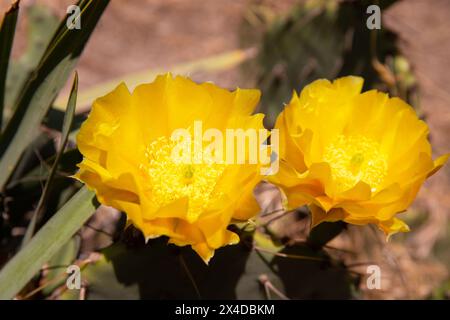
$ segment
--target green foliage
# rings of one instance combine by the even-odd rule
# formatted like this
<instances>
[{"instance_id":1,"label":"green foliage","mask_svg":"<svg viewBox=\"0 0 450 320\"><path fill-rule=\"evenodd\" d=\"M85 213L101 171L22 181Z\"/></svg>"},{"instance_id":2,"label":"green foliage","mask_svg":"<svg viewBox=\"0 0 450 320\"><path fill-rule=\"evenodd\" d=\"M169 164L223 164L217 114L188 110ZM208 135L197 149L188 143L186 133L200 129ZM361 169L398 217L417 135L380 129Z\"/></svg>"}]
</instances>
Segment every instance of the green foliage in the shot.
<instances>
[{"instance_id":1,"label":"green foliage","mask_svg":"<svg viewBox=\"0 0 450 320\"><path fill-rule=\"evenodd\" d=\"M21 90L14 113L0 139L0 187L4 186L14 169L20 157L33 138L35 132L57 95L62 88L74 67L84 47L108 2L107 0L87 1L82 1L78 4L82 13L83 28L70 30L66 27L66 19L63 20L52 39L38 65Z\"/></svg>"},{"instance_id":2,"label":"green foliage","mask_svg":"<svg viewBox=\"0 0 450 320\"><path fill-rule=\"evenodd\" d=\"M319 249L326 245L330 241L342 232L346 227L346 223L341 221L336 222L324 222L318 225L312 229L307 239L307 241L313 249L314 248Z\"/></svg>"},{"instance_id":3,"label":"green foliage","mask_svg":"<svg viewBox=\"0 0 450 320\"><path fill-rule=\"evenodd\" d=\"M253 233L243 233L239 244L218 249L208 266L188 247L181 248L168 244L166 239L156 239L132 248L122 242L118 242L103 250L101 258L83 270L83 279L87 284L87 299L191 299L196 297L200 299L268 299L310 299L314 298L333 299L347 299L352 297L352 288L359 280L347 272L344 267L335 263L323 250L315 250L306 245L287 246L277 253L270 248L264 251L253 246ZM79 292L71 289L63 295L62 299L76 299Z\"/></svg>"},{"instance_id":4,"label":"green foliage","mask_svg":"<svg viewBox=\"0 0 450 320\"><path fill-rule=\"evenodd\" d=\"M73 172L75 164L81 159L77 150L65 152L65 148L73 122L76 105L77 85L76 76L64 117L46 117L54 100L72 72L81 53L109 1L105 0L90 1L82 0L78 3L81 11L82 28L69 30L66 25L67 16L51 36L55 26L53 18L40 8L30 9L29 14L31 27L28 50L16 63L4 63L3 58L8 57L10 49L2 46L0 75L7 78L7 90L2 83L0 98L8 92L7 100L13 112L5 129L0 135L0 182L2 209L3 213L0 217L0 236L7 252L12 253L18 248L16 239L11 234L11 230L24 222L28 224L28 230L23 242L25 246L0 270L0 299L9 299L14 297L62 247L95 211L98 204L94 201L94 193L83 188L77 192L79 185L73 180L65 177ZM52 139L46 134L37 134L39 127L44 120L61 131L61 140L58 151L54 150ZM10 47L17 11L16 7L3 23L11 26L0 29L0 40ZM36 209L31 221L24 216L39 199ZM65 252L60 252L55 259L64 260L60 255ZM42 163L41 155L49 160ZM48 167L43 174L42 164ZM7 223L2 220L4 216L8 216ZM45 184L43 193L41 187L43 182ZM6 205L5 199L11 197ZM39 230L34 237L35 230Z\"/></svg>"},{"instance_id":5,"label":"green foliage","mask_svg":"<svg viewBox=\"0 0 450 320\"><path fill-rule=\"evenodd\" d=\"M260 111L266 113L266 125L270 127L274 125L275 120L285 103L289 102L294 88L298 93L307 84L319 78L333 79L345 75L359 75L364 77L366 88L386 87L379 75L379 71L375 70L372 64L374 57L383 62L387 56L396 53L395 36L384 29L375 31L369 30L365 25L367 17L366 10L367 4L363 1L345 1L339 4L335 1L310 1L305 4L299 4L285 17L279 19L269 26L263 37L259 55L252 68L257 73L256 80L257 84L263 91ZM383 6L389 5L392 1L384 1Z\"/></svg>"},{"instance_id":6,"label":"green foliage","mask_svg":"<svg viewBox=\"0 0 450 320\"><path fill-rule=\"evenodd\" d=\"M67 143L75 112L77 95L78 85L78 77L76 73L75 76L71 92L67 106L65 117L64 117L60 144L54 161L45 184L43 191L38 203L37 207L34 212L26 232L23 240L22 245L25 245L29 242L35 231L37 222L41 217L43 207L48 200L50 195L50 187L53 181L58 165Z\"/></svg>"},{"instance_id":7,"label":"green foliage","mask_svg":"<svg viewBox=\"0 0 450 320\"><path fill-rule=\"evenodd\" d=\"M42 57L51 39L52 35L56 30L59 22L57 17L52 13L50 9L44 6L37 5L33 5L26 8L27 24L27 44L24 53L16 60L12 60L8 69L8 75L6 83L5 102L6 110L11 116L17 100L19 93L35 68L38 66L40 58Z\"/></svg>"},{"instance_id":8,"label":"green foliage","mask_svg":"<svg viewBox=\"0 0 450 320\"><path fill-rule=\"evenodd\" d=\"M61 274L65 274L66 269L68 265L72 264L76 260L80 247L80 237L74 236L63 246L58 250L48 262L48 265L51 267L45 277L46 281L51 284L42 289L42 294L46 296L51 294L56 288L65 283L66 279L65 277L61 277Z\"/></svg>"},{"instance_id":9,"label":"green foliage","mask_svg":"<svg viewBox=\"0 0 450 320\"><path fill-rule=\"evenodd\" d=\"M28 244L21 250L4 266L0 272L0 299L10 299L14 297L40 269L44 263L48 261L63 246L94 212L97 206L94 200L94 194L85 188L82 188L79 192L68 201L39 231Z\"/></svg>"},{"instance_id":10,"label":"green foliage","mask_svg":"<svg viewBox=\"0 0 450 320\"><path fill-rule=\"evenodd\" d=\"M6 80L11 51L13 42L18 13L18 4L16 1L11 7L5 14L0 27L0 133L2 129L3 117L3 112L5 103L6 85Z\"/></svg>"}]
</instances>

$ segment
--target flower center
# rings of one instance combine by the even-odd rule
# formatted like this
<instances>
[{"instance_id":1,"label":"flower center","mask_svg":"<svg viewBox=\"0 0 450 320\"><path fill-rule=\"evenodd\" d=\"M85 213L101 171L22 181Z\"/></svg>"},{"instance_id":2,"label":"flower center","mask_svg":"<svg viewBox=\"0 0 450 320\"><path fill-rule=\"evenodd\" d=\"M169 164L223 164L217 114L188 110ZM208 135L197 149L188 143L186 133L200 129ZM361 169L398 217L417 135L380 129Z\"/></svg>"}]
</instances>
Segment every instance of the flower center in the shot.
<instances>
[{"instance_id":1,"label":"flower center","mask_svg":"<svg viewBox=\"0 0 450 320\"><path fill-rule=\"evenodd\" d=\"M337 185L337 191L340 192L347 190L353 187L360 181L367 183L371 188L372 192L376 191L383 181L387 172L387 163L386 156L380 152L379 144L375 141L369 138L362 136L349 136L339 135L336 139L325 148L323 160L329 164L331 168L332 177Z\"/></svg>"},{"instance_id":2,"label":"flower center","mask_svg":"<svg viewBox=\"0 0 450 320\"><path fill-rule=\"evenodd\" d=\"M177 161L173 156L172 152L177 143L170 140L166 137L160 137L148 146L145 154L146 160L141 166L141 168L148 179L152 194L152 199L155 205L161 207L181 198L188 197L188 205L187 220L194 221L210 203L222 195L219 192L215 191L215 187L220 177L225 169L225 165L214 163L211 158L211 154L204 151L201 155L195 154L196 151L192 143L190 156L182 161ZM200 163L187 161L186 159L203 159Z\"/></svg>"}]
</instances>

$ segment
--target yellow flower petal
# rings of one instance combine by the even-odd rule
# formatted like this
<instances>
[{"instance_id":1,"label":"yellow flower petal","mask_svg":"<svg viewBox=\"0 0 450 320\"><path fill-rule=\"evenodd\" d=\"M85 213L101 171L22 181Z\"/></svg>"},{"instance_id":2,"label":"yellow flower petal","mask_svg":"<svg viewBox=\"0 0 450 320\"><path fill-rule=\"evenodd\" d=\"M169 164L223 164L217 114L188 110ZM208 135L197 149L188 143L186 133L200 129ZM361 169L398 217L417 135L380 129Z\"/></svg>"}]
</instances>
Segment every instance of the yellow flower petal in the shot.
<instances>
[{"instance_id":1,"label":"yellow flower petal","mask_svg":"<svg viewBox=\"0 0 450 320\"><path fill-rule=\"evenodd\" d=\"M338 221L343 220L345 219L346 215L345 211L340 208L332 209L331 211L327 212L325 210L318 206L314 205L310 205L309 207L311 212L311 228L312 228L323 222L334 222Z\"/></svg>"},{"instance_id":2,"label":"yellow flower petal","mask_svg":"<svg viewBox=\"0 0 450 320\"><path fill-rule=\"evenodd\" d=\"M428 126L418 118L413 108L401 100L373 90L361 93L363 79L356 77L344 77L331 82L327 80L318 80L305 87L299 97L294 93L292 99L277 119L276 126L280 131L280 169L278 174L268 179L283 190L290 207L306 204L310 206L313 218L313 226L323 221L332 221L341 220L354 224L362 225L370 223L378 225L387 235L410 230L395 214L404 211L410 206L424 181L446 163L449 155L443 155L433 162L431 154L431 146L428 140Z\"/></svg>"},{"instance_id":3,"label":"yellow flower petal","mask_svg":"<svg viewBox=\"0 0 450 320\"><path fill-rule=\"evenodd\" d=\"M158 76L153 82L139 85L131 94L123 83L109 94L96 100L88 118L81 128L77 138L78 146L84 158L75 177L94 190L100 202L125 212L130 223L142 231L146 238L153 238L164 235L169 237L170 242L180 246L190 245L207 263L217 248L239 242L239 237L227 229L233 219L247 220L260 212L252 193L254 187L262 178L260 164L235 164L208 162L208 154L203 150L199 151L193 141L186 142L191 160L182 163L175 161L172 155L178 142L171 140L174 130L185 129L192 133L197 122L201 123L203 131L213 127L224 135L227 129L263 129L263 114L253 114L261 93L257 90L238 89L232 93L211 83L198 84L188 78L168 74ZM247 161L251 154L245 152L244 156ZM207 158L198 163L195 158Z\"/></svg>"}]
</instances>

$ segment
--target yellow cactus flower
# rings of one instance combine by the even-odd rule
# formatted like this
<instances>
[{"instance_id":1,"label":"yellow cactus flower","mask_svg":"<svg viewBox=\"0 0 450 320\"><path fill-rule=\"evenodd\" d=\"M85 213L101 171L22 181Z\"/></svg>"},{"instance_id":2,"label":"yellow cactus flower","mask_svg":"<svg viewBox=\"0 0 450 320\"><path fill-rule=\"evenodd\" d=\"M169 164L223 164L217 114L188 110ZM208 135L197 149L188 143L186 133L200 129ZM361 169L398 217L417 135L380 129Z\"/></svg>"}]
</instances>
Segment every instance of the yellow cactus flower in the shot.
<instances>
[{"instance_id":1,"label":"yellow cactus flower","mask_svg":"<svg viewBox=\"0 0 450 320\"><path fill-rule=\"evenodd\" d=\"M198 84L187 78L167 74L159 76L151 83L139 85L131 94L123 83L110 93L96 100L88 118L83 124L77 137L78 148L84 157L75 176L95 192L100 203L116 208L126 213L129 222L142 231L147 239L168 235L170 243L180 246L190 245L198 254L207 263L219 247L239 242L238 235L226 229L235 220L247 220L260 211L252 193L254 187L261 179L259 164L232 164L209 161L213 155L195 146L193 140L185 142L191 161L175 161L173 154L175 147L179 146L172 138L173 132L179 129L193 130L195 121L200 121L204 129L213 128L223 132L229 128L262 129L263 114L251 115L260 98L260 91L240 89L231 92L210 83Z\"/></svg>"},{"instance_id":2,"label":"yellow cactus flower","mask_svg":"<svg viewBox=\"0 0 450 320\"><path fill-rule=\"evenodd\" d=\"M278 173L270 179L284 191L290 209L309 204L311 210L313 227L324 221L336 221L341 220L355 225L375 224L388 235L409 230L408 226L395 215L407 209L414 199L425 179L433 174L446 162L448 155L443 155L433 162L428 137L428 128L424 121L419 120L412 107L398 98L389 98L387 94L372 90L362 93L363 78L348 76L336 80L332 83L326 80L318 80L305 87L299 96L294 92L292 99L279 116L275 127L280 130L280 168Z\"/></svg>"}]
</instances>

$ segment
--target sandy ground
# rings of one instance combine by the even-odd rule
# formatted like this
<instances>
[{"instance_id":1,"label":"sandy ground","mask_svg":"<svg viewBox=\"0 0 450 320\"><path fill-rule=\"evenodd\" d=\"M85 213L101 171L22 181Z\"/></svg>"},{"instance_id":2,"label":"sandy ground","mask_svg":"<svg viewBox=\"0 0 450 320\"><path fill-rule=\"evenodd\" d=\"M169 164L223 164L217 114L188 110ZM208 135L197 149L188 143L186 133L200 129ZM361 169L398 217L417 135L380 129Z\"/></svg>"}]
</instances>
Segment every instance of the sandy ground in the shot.
<instances>
[{"instance_id":1,"label":"sandy ground","mask_svg":"<svg viewBox=\"0 0 450 320\"><path fill-rule=\"evenodd\" d=\"M261 1L249 0L216 0L212 1L196 0L112 0L81 57L78 68L81 90L90 86L106 80L145 69L169 67L179 63L195 60L226 52L239 47L238 31L244 14L250 5L263 4L276 12L281 12L289 9L294 0L265 0ZM58 16L64 16L67 6L74 2L71 0L22 0L20 6L24 8L32 3L49 5ZM237 86L239 80L234 70L212 80L223 86ZM19 23L19 36L16 42L13 54L17 56L24 48L24 32L26 20ZM0 0L0 10L8 7L9 0Z\"/></svg>"},{"instance_id":2,"label":"sandy ground","mask_svg":"<svg viewBox=\"0 0 450 320\"><path fill-rule=\"evenodd\" d=\"M78 65L81 90L106 80L146 69L167 68L180 63L208 57L235 49L240 47L239 28L250 6L263 5L278 13L287 11L296 0L216 0L212 1L194 0L112 0L87 46ZM440 153L450 150L450 140L447 135L450 130L450 72L446 72L450 67L450 2L446 0L409 0L399 2L383 14L383 26L394 30L400 37L402 50L412 63L421 90L422 106L427 114L436 150ZM72 4L73 0L22 0L20 5L23 9L33 3L49 5L57 15L63 16L68 5ZM13 56L18 56L25 47L24 33L27 19L19 19L19 31L14 48ZM230 86L244 85L236 74L236 70L231 70L228 75L214 79L219 85ZM0 10L7 8L11 0L0 0Z\"/></svg>"},{"instance_id":3,"label":"sandy ground","mask_svg":"<svg viewBox=\"0 0 450 320\"><path fill-rule=\"evenodd\" d=\"M399 2L388 10L384 16L384 25L399 34L401 51L411 62L418 81L421 98L421 107L424 111L430 128L430 135L435 154L439 155L450 152L450 72L448 72L450 65L450 1L446 0L410 0ZM449 188L450 166L447 165L431 179L427 183L420 193L420 200L427 202L431 214L428 224L416 232L411 240L412 245L418 248L417 254L421 256L427 256L437 237L445 235L447 223L450 217L450 197Z\"/></svg>"}]
</instances>

